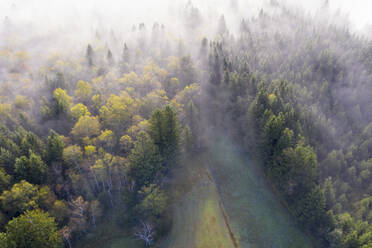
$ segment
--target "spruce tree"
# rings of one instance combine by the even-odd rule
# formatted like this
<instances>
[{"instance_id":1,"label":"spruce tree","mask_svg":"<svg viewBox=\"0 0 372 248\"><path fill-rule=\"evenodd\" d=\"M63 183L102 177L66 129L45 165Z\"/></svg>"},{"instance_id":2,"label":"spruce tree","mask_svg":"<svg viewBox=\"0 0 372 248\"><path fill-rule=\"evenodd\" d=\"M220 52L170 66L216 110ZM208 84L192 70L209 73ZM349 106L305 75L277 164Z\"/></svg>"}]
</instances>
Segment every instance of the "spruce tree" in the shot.
<instances>
[{"instance_id":1,"label":"spruce tree","mask_svg":"<svg viewBox=\"0 0 372 248\"><path fill-rule=\"evenodd\" d=\"M179 146L180 132L179 123L176 112L169 106L167 106L161 110L155 110L150 118L150 134L155 144L159 147L160 153L163 159L163 164L166 171L178 164L179 156Z\"/></svg>"}]
</instances>

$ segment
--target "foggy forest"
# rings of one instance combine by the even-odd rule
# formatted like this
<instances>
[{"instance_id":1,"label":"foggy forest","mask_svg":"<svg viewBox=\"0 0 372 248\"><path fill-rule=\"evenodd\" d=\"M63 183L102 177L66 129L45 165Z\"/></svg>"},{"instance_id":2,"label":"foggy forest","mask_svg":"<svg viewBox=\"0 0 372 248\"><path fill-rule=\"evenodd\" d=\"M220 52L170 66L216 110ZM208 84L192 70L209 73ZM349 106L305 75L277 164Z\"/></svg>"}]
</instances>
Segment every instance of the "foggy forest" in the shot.
<instances>
[{"instance_id":1,"label":"foggy forest","mask_svg":"<svg viewBox=\"0 0 372 248\"><path fill-rule=\"evenodd\" d=\"M0 248L141 248L147 247L170 248L372 248L372 30L371 3L367 0L181 0L93 1L53 0L0 0Z\"/></svg>"}]
</instances>

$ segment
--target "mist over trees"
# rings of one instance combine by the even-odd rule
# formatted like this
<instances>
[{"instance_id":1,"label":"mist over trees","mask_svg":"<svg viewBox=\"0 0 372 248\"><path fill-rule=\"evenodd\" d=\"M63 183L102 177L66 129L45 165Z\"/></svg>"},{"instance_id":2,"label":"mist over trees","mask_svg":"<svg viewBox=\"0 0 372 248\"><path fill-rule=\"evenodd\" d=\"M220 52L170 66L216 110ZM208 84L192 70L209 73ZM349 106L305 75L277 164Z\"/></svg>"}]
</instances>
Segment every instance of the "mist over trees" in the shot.
<instances>
[{"instance_id":1,"label":"mist over trees","mask_svg":"<svg viewBox=\"0 0 372 248\"><path fill-rule=\"evenodd\" d=\"M269 1L261 6L251 5L257 12L244 14L237 10L250 4L230 0L224 12L212 13L190 1L178 6L175 24L162 21L125 23L125 29L104 22L92 25L89 35L84 31L74 34L73 46L66 40L65 48L56 40L62 36L51 31L48 35L23 32L28 26L9 15L1 25L0 66L0 247L80 247L102 227L113 226L128 233L143 246L159 245L171 232L174 207L177 201L173 188L177 172L194 158L206 156L216 137L220 135L230 137L261 170L263 176L298 226L314 243L314 247L368 248L372 245L372 44L369 38L357 32L342 21L343 15L331 13L328 1L313 15L277 1ZM13 9L23 9L17 3Z\"/></svg>"}]
</instances>

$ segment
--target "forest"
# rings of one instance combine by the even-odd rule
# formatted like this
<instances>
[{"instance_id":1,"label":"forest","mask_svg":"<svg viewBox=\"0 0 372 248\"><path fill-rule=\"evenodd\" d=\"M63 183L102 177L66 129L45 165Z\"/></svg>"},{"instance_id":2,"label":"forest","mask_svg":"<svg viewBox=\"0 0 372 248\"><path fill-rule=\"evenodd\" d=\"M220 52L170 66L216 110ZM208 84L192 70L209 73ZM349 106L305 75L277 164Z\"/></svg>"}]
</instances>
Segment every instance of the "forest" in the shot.
<instances>
[{"instance_id":1,"label":"forest","mask_svg":"<svg viewBox=\"0 0 372 248\"><path fill-rule=\"evenodd\" d=\"M87 36L82 30L80 39L71 40L71 34L55 31L31 32L37 24L17 22L18 11L22 11L22 4L11 4L11 15L4 16L0 26L0 248L181 247L248 247L372 248L372 42L368 36L353 29L342 14L332 12L328 1L324 1L314 15L276 0L267 1L253 14L241 14L245 4L233 0L228 3L225 11L211 16L196 3L184 1L177 10L177 23L147 22L124 23L127 31L106 24L91 26Z\"/></svg>"}]
</instances>

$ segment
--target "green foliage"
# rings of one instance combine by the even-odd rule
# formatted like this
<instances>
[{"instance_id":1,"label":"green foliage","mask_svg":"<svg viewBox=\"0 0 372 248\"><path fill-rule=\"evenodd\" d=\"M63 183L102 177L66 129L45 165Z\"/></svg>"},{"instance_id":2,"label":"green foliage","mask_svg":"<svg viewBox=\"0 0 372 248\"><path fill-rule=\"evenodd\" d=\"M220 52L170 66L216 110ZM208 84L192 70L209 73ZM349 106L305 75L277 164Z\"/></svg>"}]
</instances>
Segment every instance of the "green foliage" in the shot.
<instances>
[{"instance_id":1,"label":"green foliage","mask_svg":"<svg viewBox=\"0 0 372 248\"><path fill-rule=\"evenodd\" d=\"M13 216L17 213L20 213L26 210L33 209L37 207L38 192L38 187L34 186L26 181L22 180L21 182L14 184L10 190L5 190L0 196L1 205L3 210L7 212L9 216Z\"/></svg>"},{"instance_id":2,"label":"green foliage","mask_svg":"<svg viewBox=\"0 0 372 248\"><path fill-rule=\"evenodd\" d=\"M11 181L12 177L6 173L4 169L2 168L0 168L0 195L6 188L7 190L8 186L10 186Z\"/></svg>"},{"instance_id":3,"label":"green foliage","mask_svg":"<svg viewBox=\"0 0 372 248\"><path fill-rule=\"evenodd\" d=\"M30 156L30 151L32 151L42 156L44 155L44 146L43 142L33 133L31 132L26 132L22 139L21 144L21 150L22 154L26 156Z\"/></svg>"},{"instance_id":4,"label":"green foliage","mask_svg":"<svg viewBox=\"0 0 372 248\"><path fill-rule=\"evenodd\" d=\"M55 131L51 130L47 140L46 153L46 159L49 164L53 162L54 161L60 161L62 160L63 150L65 144L64 143L61 139L60 137Z\"/></svg>"},{"instance_id":5,"label":"green foliage","mask_svg":"<svg viewBox=\"0 0 372 248\"><path fill-rule=\"evenodd\" d=\"M145 185L148 185L156 181L157 178L161 175L163 171L162 162L161 156L157 147L147 133L141 132L138 136L133 148L129 156L130 165L129 174L135 181L138 189Z\"/></svg>"},{"instance_id":6,"label":"green foliage","mask_svg":"<svg viewBox=\"0 0 372 248\"><path fill-rule=\"evenodd\" d=\"M201 133L200 120L199 111L192 100L190 100L185 110L186 120L186 124L190 129L191 137L193 144L194 148L192 149L196 150L197 146L199 146L201 142L201 137L200 139Z\"/></svg>"},{"instance_id":7,"label":"green foliage","mask_svg":"<svg viewBox=\"0 0 372 248\"><path fill-rule=\"evenodd\" d=\"M54 218L50 217L49 214L44 212L40 210L34 210L30 211L27 211L22 215L14 219L9 222L6 228L5 241L8 247L15 248L60 248L62 244L62 240L57 228Z\"/></svg>"},{"instance_id":8,"label":"green foliage","mask_svg":"<svg viewBox=\"0 0 372 248\"><path fill-rule=\"evenodd\" d=\"M129 123L130 119L130 107L134 102L130 95L124 91L119 96L112 94L107 100L106 105L100 108L99 113L100 111L100 119L102 120L103 126L115 131L119 133L119 131L125 129Z\"/></svg>"},{"instance_id":9,"label":"green foliage","mask_svg":"<svg viewBox=\"0 0 372 248\"><path fill-rule=\"evenodd\" d=\"M7 238L5 233L0 233L0 247L7 248L9 247L8 244Z\"/></svg>"},{"instance_id":10,"label":"green foliage","mask_svg":"<svg viewBox=\"0 0 372 248\"><path fill-rule=\"evenodd\" d=\"M169 106L167 106L161 110L155 110L150 118L150 124L149 131L151 136L154 141L155 145L157 145L159 149L160 153L162 157L165 170L168 170L174 166L178 165L179 156L180 130L179 123L176 112Z\"/></svg>"},{"instance_id":11,"label":"green foliage","mask_svg":"<svg viewBox=\"0 0 372 248\"><path fill-rule=\"evenodd\" d=\"M273 159L273 157L277 156L280 151L282 150L280 146L278 146L279 142L285 129L285 122L284 117L282 113L279 113L278 117L272 114L271 114L264 126L263 133L263 142L262 149L265 155L264 156L264 161L269 161Z\"/></svg>"},{"instance_id":12,"label":"green foliage","mask_svg":"<svg viewBox=\"0 0 372 248\"><path fill-rule=\"evenodd\" d=\"M10 190L5 190L0 196L1 205L2 209L8 214L8 216L12 217L27 210L34 209L39 207L43 209L49 209L53 206L55 199L55 195L51 191L48 186L43 186L39 188L23 180L18 183L14 184Z\"/></svg>"},{"instance_id":13,"label":"green foliage","mask_svg":"<svg viewBox=\"0 0 372 248\"><path fill-rule=\"evenodd\" d=\"M143 186L139 192L139 194L142 199L141 203L139 205L139 210L144 217L146 218L151 217L155 217L159 218L163 214L166 209L167 205L167 197L165 193L155 184L151 184L148 186Z\"/></svg>"},{"instance_id":14,"label":"green foliage","mask_svg":"<svg viewBox=\"0 0 372 248\"><path fill-rule=\"evenodd\" d=\"M101 131L101 133L97 138L100 145L104 148L110 151L111 151L115 144L115 137L114 133L110 130L109 130L105 129L107 130Z\"/></svg>"},{"instance_id":15,"label":"green foliage","mask_svg":"<svg viewBox=\"0 0 372 248\"><path fill-rule=\"evenodd\" d=\"M195 150L195 147L196 143L194 138L188 125L184 128L182 135L182 141L184 152L187 156L192 155Z\"/></svg>"},{"instance_id":16,"label":"green foliage","mask_svg":"<svg viewBox=\"0 0 372 248\"><path fill-rule=\"evenodd\" d=\"M21 157L16 159L15 166L15 174L17 179L20 180L25 180L34 184L42 184L46 182L47 178L47 167L41 158L41 157L31 151L30 150L30 154L29 158L22 156Z\"/></svg>"},{"instance_id":17,"label":"green foliage","mask_svg":"<svg viewBox=\"0 0 372 248\"><path fill-rule=\"evenodd\" d=\"M61 200L56 200L50 210L50 214L55 218L56 222L60 224L64 223L67 218L68 218L69 210L67 205L65 201Z\"/></svg>"},{"instance_id":18,"label":"green foliage","mask_svg":"<svg viewBox=\"0 0 372 248\"><path fill-rule=\"evenodd\" d=\"M77 97L81 102L86 103L90 100L92 93L92 86L87 82L82 81L84 80L79 80L77 86L77 88L74 93L75 93L75 97Z\"/></svg>"},{"instance_id":19,"label":"green foliage","mask_svg":"<svg viewBox=\"0 0 372 248\"><path fill-rule=\"evenodd\" d=\"M338 232L342 233L340 244L341 242L341 247L350 248L358 247L367 248L371 246L372 230L371 226L366 222L359 221L351 217L349 213L345 213L338 216L337 220L338 224Z\"/></svg>"},{"instance_id":20,"label":"green foliage","mask_svg":"<svg viewBox=\"0 0 372 248\"><path fill-rule=\"evenodd\" d=\"M294 207L296 216L299 222L314 233L318 235L323 235L328 232L332 229L332 225L330 217L327 214L325 210L325 198L323 193L320 187L314 187L310 192L306 193L300 197L298 197L298 201L296 202Z\"/></svg>"},{"instance_id":21,"label":"green foliage","mask_svg":"<svg viewBox=\"0 0 372 248\"><path fill-rule=\"evenodd\" d=\"M79 103L75 105L70 109L71 115L72 116L74 120L78 120L81 116L90 115L90 112L89 112L87 107L83 104Z\"/></svg>"},{"instance_id":22,"label":"green foliage","mask_svg":"<svg viewBox=\"0 0 372 248\"><path fill-rule=\"evenodd\" d=\"M99 135L100 130L101 126L99 121L97 117L85 116L81 116L71 131L71 134L78 139L82 139L86 137L90 138L90 137Z\"/></svg>"},{"instance_id":23,"label":"green foliage","mask_svg":"<svg viewBox=\"0 0 372 248\"><path fill-rule=\"evenodd\" d=\"M121 148L124 153L124 154L128 154L131 149L133 146L133 142L132 138L128 135L125 135L121 137L119 143L120 141L120 144Z\"/></svg>"},{"instance_id":24,"label":"green foliage","mask_svg":"<svg viewBox=\"0 0 372 248\"><path fill-rule=\"evenodd\" d=\"M53 95L53 99L52 104L49 110L49 112L45 113L46 116L51 118L55 118L63 116L67 116L70 112L70 107L72 99L67 93L66 91L60 88L58 88L54 90Z\"/></svg>"},{"instance_id":25,"label":"green foliage","mask_svg":"<svg viewBox=\"0 0 372 248\"><path fill-rule=\"evenodd\" d=\"M289 177L292 183L291 187L293 187L295 193L300 195L309 191L317 184L317 160L316 155L313 150L310 146L305 146L302 144L298 144L294 149L290 148L284 151L284 161L291 166L290 175Z\"/></svg>"},{"instance_id":26,"label":"green foliage","mask_svg":"<svg viewBox=\"0 0 372 248\"><path fill-rule=\"evenodd\" d=\"M80 146L74 145L72 145L65 148L64 147L63 154L63 160L69 167L73 167L78 168L81 166L79 165L83 155L81 150Z\"/></svg>"},{"instance_id":27,"label":"green foliage","mask_svg":"<svg viewBox=\"0 0 372 248\"><path fill-rule=\"evenodd\" d=\"M336 202L336 197L334 188L332 182L332 178L330 177L328 178L327 178L324 184L324 193L326 200L326 208L328 209L332 209Z\"/></svg>"}]
</instances>

